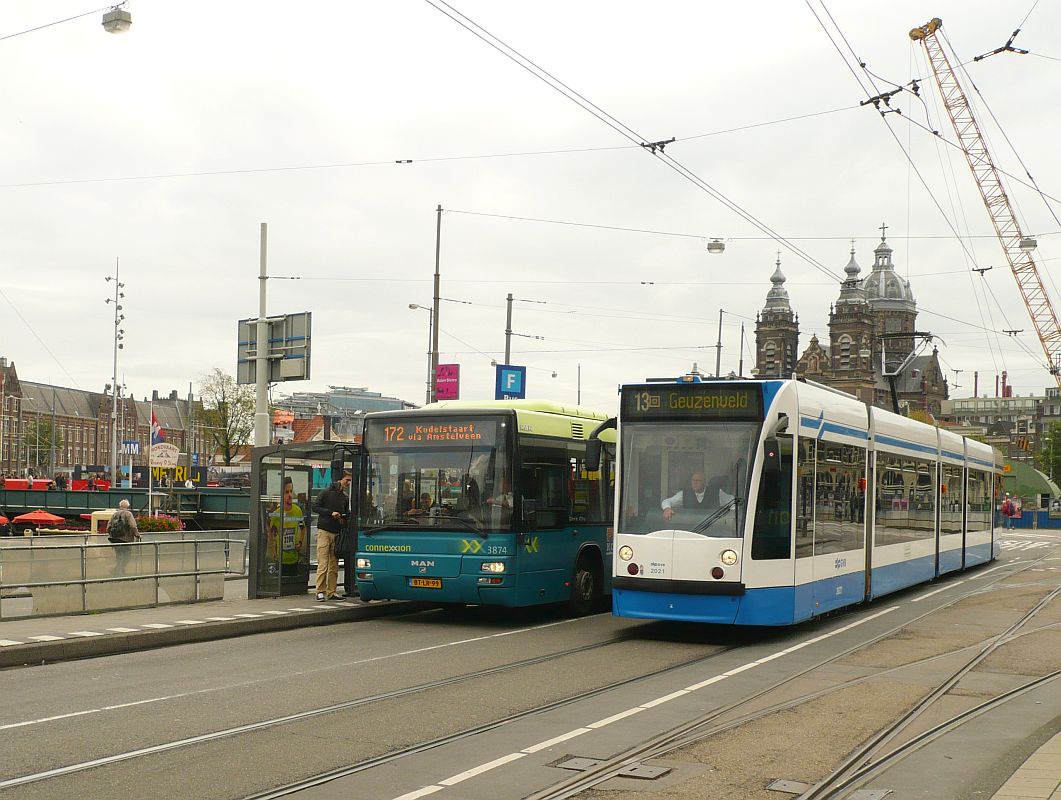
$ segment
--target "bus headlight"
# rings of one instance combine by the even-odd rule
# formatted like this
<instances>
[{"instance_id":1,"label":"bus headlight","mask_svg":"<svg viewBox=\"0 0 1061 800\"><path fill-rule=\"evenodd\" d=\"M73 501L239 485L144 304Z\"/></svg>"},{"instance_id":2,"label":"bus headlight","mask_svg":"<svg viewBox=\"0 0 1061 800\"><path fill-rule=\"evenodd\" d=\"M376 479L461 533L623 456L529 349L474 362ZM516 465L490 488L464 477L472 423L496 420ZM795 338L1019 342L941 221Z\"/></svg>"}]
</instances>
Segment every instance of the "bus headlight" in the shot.
<instances>
[{"instance_id":1,"label":"bus headlight","mask_svg":"<svg viewBox=\"0 0 1061 800\"><path fill-rule=\"evenodd\" d=\"M624 561L630 561L633 556L633 551L631 547L626 544L619 549L618 554L619 558Z\"/></svg>"},{"instance_id":2,"label":"bus headlight","mask_svg":"<svg viewBox=\"0 0 1061 800\"><path fill-rule=\"evenodd\" d=\"M720 559L722 563L728 566L734 565L738 559L737 553L731 549L726 549L720 555Z\"/></svg>"},{"instance_id":3,"label":"bus headlight","mask_svg":"<svg viewBox=\"0 0 1061 800\"><path fill-rule=\"evenodd\" d=\"M506 570L506 566L504 562L485 562L481 564L481 571L495 573L504 573Z\"/></svg>"},{"instance_id":4,"label":"bus headlight","mask_svg":"<svg viewBox=\"0 0 1061 800\"><path fill-rule=\"evenodd\" d=\"M356 558L356 569L371 569L372 567L371 560L366 558Z\"/></svg>"}]
</instances>

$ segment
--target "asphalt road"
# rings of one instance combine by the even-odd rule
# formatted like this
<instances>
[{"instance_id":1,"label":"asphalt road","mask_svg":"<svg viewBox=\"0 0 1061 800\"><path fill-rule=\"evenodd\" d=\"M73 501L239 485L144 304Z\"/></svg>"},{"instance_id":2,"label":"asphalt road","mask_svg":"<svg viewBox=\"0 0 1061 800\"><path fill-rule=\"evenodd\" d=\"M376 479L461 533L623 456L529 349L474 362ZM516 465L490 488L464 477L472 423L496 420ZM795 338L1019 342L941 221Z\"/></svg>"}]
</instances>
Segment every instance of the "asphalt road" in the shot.
<instances>
[{"instance_id":1,"label":"asphalt road","mask_svg":"<svg viewBox=\"0 0 1061 800\"><path fill-rule=\"evenodd\" d=\"M392 799L432 788L437 799L520 798L572 774L554 766L570 754L606 758L670 728L830 661L786 688L789 695L859 676L873 682L672 755L673 772L657 784L635 784L638 797L666 789L668 797L785 797L763 791L766 776L810 779L833 764L850 741L914 700L957 656L947 654L999 632L1061 582L1061 555L1011 579L1005 576L1055 547L1032 551L1006 550L999 564L900 594L840 615L789 630L743 630L620 620L604 614L569 621L553 611L441 611L217 641L4 672L0 678L0 797L49 798L60 796L238 798L645 675L638 681L301 792L298 797ZM1023 673L1050 667L1035 653L1060 653L1055 607L1044 629L990 667L981 685L1019 682ZM1051 723L1041 704L1056 700L1056 691L1026 701L1029 712L995 716L1015 726L1004 755L1009 759ZM909 627L876 644L861 646L905 623ZM899 673L888 671L937 656L944 657ZM807 744L790 758L792 736ZM307 717L298 715L337 704L345 706ZM1007 761L1000 754L996 771L1004 781ZM600 796L623 797L621 784ZM961 603L924 616L960 597ZM995 778L980 777L980 791Z\"/></svg>"}]
</instances>

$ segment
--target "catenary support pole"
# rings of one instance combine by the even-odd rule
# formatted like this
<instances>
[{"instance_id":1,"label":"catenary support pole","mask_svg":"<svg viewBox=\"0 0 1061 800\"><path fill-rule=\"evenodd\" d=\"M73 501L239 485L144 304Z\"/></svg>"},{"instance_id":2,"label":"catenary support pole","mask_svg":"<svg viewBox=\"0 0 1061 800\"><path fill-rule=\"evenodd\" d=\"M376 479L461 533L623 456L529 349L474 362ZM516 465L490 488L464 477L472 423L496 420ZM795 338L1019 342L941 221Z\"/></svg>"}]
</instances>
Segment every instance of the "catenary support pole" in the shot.
<instances>
[{"instance_id":1,"label":"catenary support pole","mask_svg":"<svg viewBox=\"0 0 1061 800\"><path fill-rule=\"evenodd\" d=\"M507 366L510 362L512 327L512 315L513 297L512 293L508 293L506 298L507 306L506 320L505 341L505 351L504 362Z\"/></svg>"},{"instance_id":2,"label":"catenary support pole","mask_svg":"<svg viewBox=\"0 0 1061 800\"><path fill-rule=\"evenodd\" d=\"M440 251L442 207L439 203L437 207L435 265L433 289L432 326L432 344L430 386L430 398L432 402L437 401L437 373L439 358L438 346L440 318L439 314L440 294Z\"/></svg>"},{"instance_id":3,"label":"catenary support pole","mask_svg":"<svg viewBox=\"0 0 1061 800\"><path fill-rule=\"evenodd\" d=\"M267 445L269 437L269 420L267 399L269 370L269 342L267 312L267 223L262 222L260 228L259 314L256 325L256 383L255 408L254 446L259 447Z\"/></svg>"},{"instance_id":4,"label":"catenary support pole","mask_svg":"<svg viewBox=\"0 0 1061 800\"><path fill-rule=\"evenodd\" d=\"M715 378L720 377L720 367L722 343L721 342L723 315L723 309L719 309L719 316L718 339L716 346L716 365Z\"/></svg>"}]
</instances>

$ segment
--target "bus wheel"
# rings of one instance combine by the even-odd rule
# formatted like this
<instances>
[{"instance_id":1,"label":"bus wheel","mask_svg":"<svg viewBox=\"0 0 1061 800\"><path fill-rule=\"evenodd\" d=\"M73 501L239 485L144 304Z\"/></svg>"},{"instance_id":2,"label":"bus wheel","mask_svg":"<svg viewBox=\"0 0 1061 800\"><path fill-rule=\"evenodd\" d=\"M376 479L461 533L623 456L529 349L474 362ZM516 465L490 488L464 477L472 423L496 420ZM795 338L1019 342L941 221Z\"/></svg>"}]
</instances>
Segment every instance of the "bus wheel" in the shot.
<instances>
[{"instance_id":1,"label":"bus wheel","mask_svg":"<svg viewBox=\"0 0 1061 800\"><path fill-rule=\"evenodd\" d=\"M567 605L569 613L575 616L584 616L595 610L601 599L601 576L600 569L590 558L582 557L577 564L571 590L571 596Z\"/></svg>"}]
</instances>

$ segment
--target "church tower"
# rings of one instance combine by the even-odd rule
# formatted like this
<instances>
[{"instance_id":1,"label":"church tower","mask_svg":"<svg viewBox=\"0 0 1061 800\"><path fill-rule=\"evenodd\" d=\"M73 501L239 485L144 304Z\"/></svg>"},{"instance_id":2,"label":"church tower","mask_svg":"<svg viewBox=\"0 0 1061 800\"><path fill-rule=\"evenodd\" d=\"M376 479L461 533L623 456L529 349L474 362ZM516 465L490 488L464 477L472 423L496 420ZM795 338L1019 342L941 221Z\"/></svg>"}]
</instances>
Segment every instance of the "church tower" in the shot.
<instances>
[{"instance_id":1,"label":"church tower","mask_svg":"<svg viewBox=\"0 0 1061 800\"><path fill-rule=\"evenodd\" d=\"M755 332L756 336L756 376L760 379L790 377L796 370L798 354L798 317L791 308L788 292L784 287L785 279L780 266L780 253L771 279L773 286L768 293L765 306L757 315Z\"/></svg>"},{"instance_id":2,"label":"church tower","mask_svg":"<svg viewBox=\"0 0 1061 800\"><path fill-rule=\"evenodd\" d=\"M877 351L875 330L876 321L860 278L860 268L856 261L853 242L849 261L844 270L846 277L841 286L841 291L830 312L829 321L830 343L829 351L832 374L830 385L853 394L861 399L872 402L873 394L875 355Z\"/></svg>"},{"instance_id":3,"label":"church tower","mask_svg":"<svg viewBox=\"0 0 1061 800\"><path fill-rule=\"evenodd\" d=\"M886 361L886 370L893 371L914 349L913 333L916 329L916 303L909 283L897 274L892 259L893 249L887 244L885 234L887 226L881 224L882 235L881 242L874 252L875 258L872 272L864 281L866 299L872 309L875 321L875 329L878 340L877 348L883 347ZM910 333L909 337L896 335Z\"/></svg>"}]
</instances>

